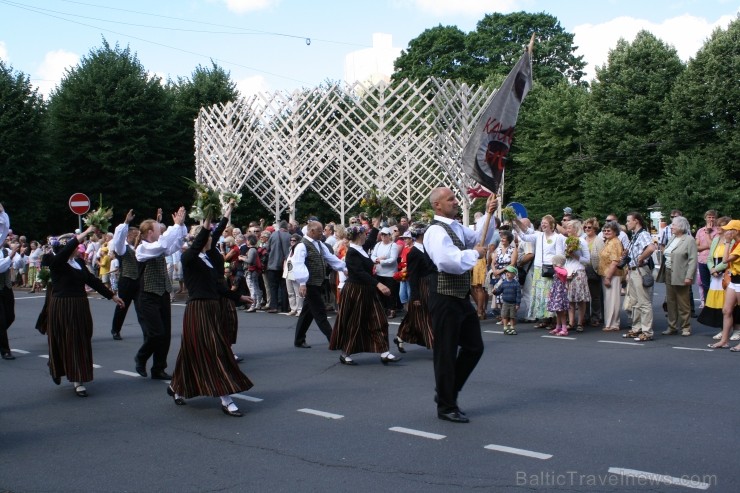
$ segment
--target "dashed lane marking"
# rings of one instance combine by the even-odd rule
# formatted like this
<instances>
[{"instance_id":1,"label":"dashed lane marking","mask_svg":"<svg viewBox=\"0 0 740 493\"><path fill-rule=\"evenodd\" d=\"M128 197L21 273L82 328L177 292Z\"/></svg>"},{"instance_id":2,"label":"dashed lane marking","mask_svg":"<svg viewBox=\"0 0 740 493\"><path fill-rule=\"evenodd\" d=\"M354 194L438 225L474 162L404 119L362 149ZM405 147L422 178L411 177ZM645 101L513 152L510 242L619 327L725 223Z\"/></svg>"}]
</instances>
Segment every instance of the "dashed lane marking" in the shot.
<instances>
[{"instance_id":1,"label":"dashed lane marking","mask_svg":"<svg viewBox=\"0 0 740 493\"><path fill-rule=\"evenodd\" d=\"M657 483L667 484L702 490L707 490L711 485L705 482L693 480L685 477L681 478L656 473L615 467L610 467L608 470L609 473L628 477L639 478L642 484L649 484L653 485Z\"/></svg>"},{"instance_id":2,"label":"dashed lane marking","mask_svg":"<svg viewBox=\"0 0 740 493\"><path fill-rule=\"evenodd\" d=\"M545 460L552 458L552 454L548 454L522 449L516 448L500 445L491 444L484 446L485 449L507 453L529 457L538 459Z\"/></svg>"},{"instance_id":3,"label":"dashed lane marking","mask_svg":"<svg viewBox=\"0 0 740 493\"><path fill-rule=\"evenodd\" d=\"M438 434L402 427L392 427L388 430L401 433L437 440L443 440L447 436Z\"/></svg>"},{"instance_id":4,"label":"dashed lane marking","mask_svg":"<svg viewBox=\"0 0 740 493\"><path fill-rule=\"evenodd\" d=\"M29 354L29 351L27 351L19 349L11 349L11 351L20 354Z\"/></svg>"},{"instance_id":5,"label":"dashed lane marking","mask_svg":"<svg viewBox=\"0 0 740 493\"><path fill-rule=\"evenodd\" d=\"M488 330L483 331L487 333L498 334L503 334L503 331L498 331Z\"/></svg>"},{"instance_id":6,"label":"dashed lane marking","mask_svg":"<svg viewBox=\"0 0 740 493\"><path fill-rule=\"evenodd\" d=\"M102 368L100 365L94 364L92 366L97 369Z\"/></svg>"},{"instance_id":7,"label":"dashed lane marking","mask_svg":"<svg viewBox=\"0 0 740 493\"><path fill-rule=\"evenodd\" d=\"M46 359L49 359L49 355L38 355L38 357Z\"/></svg>"},{"instance_id":8,"label":"dashed lane marking","mask_svg":"<svg viewBox=\"0 0 740 493\"><path fill-rule=\"evenodd\" d=\"M547 335L543 335L539 337L546 338L558 339L567 340L576 340L576 338L574 337L563 336Z\"/></svg>"},{"instance_id":9,"label":"dashed lane marking","mask_svg":"<svg viewBox=\"0 0 740 493\"><path fill-rule=\"evenodd\" d=\"M232 397L243 400L251 402L261 402L264 400L263 399L246 395L242 394L232 394Z\"/></svg>"},{"instance_id":10,"label":"dashed lane marking","mask_svg":"<svg viewBox=\"0 0 740 493\"><path fill-rule=\"evenodd\" d=\"M130 376L138 378L143 378L138 373L124 370L115 370L114 373L115 373L123 375Z\"/></svg>"},{"instance_id":11,"label":"dashed lane marking","mask_svg":"<svg viewBox=\"0 0 740 493\"><path fill-rule=\"evenodd\" d=\"M310 414L322 417L329 419L340 419L345 416L336 414L335 414L312 409L305 408L296 410L303 413Z\"/></svg>"},{"instance_id":12,"label":"dashed lane marking","mask_svg":"<svg viewBox=\"0 0 740 493\"><path fill-rule=\"evenodd\" d=\"M673 349L684 350L700 351L713 352L713 349L705 348L697 348L679 347L672 347Z\"/></svg>"},{"instance_id":13,"label":"dashed lane marking","mask_svg":"<svg viewBox=\"0 0 740 493\"><path fill-rule=\"evenodd\" d=\"M604 340L600 340L597 342L603 343L616 344L627 345L640 346L644 346L644 344L642 343L633 342L617 341Z\"/></svg>"}]
</instances>

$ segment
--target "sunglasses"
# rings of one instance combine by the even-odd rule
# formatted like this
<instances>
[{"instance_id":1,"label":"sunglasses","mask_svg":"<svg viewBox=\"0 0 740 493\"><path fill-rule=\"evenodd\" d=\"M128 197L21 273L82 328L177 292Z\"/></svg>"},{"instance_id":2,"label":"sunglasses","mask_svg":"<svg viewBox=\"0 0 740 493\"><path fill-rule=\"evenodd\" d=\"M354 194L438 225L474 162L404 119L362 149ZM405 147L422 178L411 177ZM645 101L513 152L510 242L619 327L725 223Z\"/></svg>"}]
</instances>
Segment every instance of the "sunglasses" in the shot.
<instances>
[{"instance_id":1,"label":"sunglasses","mask_svg":"<svg viewBox=\"0 0 740 493\"><path fill-rule=\"evenodd\" d=\"M590 230L594 228L591 226L584 226L583 229L586 230Z\"/></svg>"}]
</instances>

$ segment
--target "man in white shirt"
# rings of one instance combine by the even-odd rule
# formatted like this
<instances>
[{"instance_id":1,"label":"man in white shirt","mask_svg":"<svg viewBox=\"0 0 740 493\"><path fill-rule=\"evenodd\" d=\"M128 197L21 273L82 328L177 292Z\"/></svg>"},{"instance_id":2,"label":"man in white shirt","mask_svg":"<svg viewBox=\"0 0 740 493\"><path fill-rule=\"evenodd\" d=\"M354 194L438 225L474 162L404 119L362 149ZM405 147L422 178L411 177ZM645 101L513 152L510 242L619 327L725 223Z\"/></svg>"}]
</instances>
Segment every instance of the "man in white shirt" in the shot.
<instances>
[{"instance_id":1,"label":"man in white shirt","mask_svg":"<svg viewBox=\"0 0 740 493\"><path fill-rule=\"evenodd\" d=\"M474 231L465 227L455 220L459 210L459 204L452 190L446 187L432 189L429 200L436 214L425 234L423 242L425 249L438 271L437 275L431 275L429 306L434 336L434 347L433 351L437 410L438 418L456 423L468 423L469 419L459 408L457 402L458 394L480 359L484 348L481 335L480 321L470 299L470 272L480 258L484 258L495 228L489 228L486 241L479 245L485 224L497 207L496 195L489 196L486 206L487 214L480 219Z\"/></svg>"}]
</instances>

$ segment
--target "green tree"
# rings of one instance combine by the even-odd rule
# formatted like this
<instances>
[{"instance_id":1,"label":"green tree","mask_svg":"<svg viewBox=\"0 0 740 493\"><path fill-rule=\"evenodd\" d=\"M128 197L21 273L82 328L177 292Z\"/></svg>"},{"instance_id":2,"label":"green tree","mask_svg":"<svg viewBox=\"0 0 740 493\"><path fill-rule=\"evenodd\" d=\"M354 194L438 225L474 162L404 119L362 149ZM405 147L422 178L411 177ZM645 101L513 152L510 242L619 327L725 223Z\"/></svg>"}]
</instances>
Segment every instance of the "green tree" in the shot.
<instances>
[{"instance_id":1,"label":"green tree","mask_svg":"<svg viewBox=\"0 0 740 493\"><path fill-rule=\"evenodd\" d=\"M168 88L174 100L173 116L176 135L174 142L173 155L184 175L193 180L195 168L194 145L195 138L194 123L198 116L200 109L237 100L239 95L236 85L230 78L230 74L212 61L212 66L208 68L199 65L193 72L190 79L179 77L176 83L169 83Z\"/></svg>"},{"instance_id":2,"label":"green tree","mask_svg":"<svg viewBox=\"0 0 740 493\"><path fill-rule=\"evenodd\" d=\"M474 76L468 81L478 85L492 73L506 75L521 56L524 48L534 33L536 38L533 54L533 78L545 87L556 85L565 79L572 83L579 83L584 75L583 69L586 65L582 57L574 54L577 47L573 45L574 35L564 30L557 18L544 12L540 13L515 12L508 14L488 14L478 23L475 31L469 34L467 46L475 60Z\"/></svg>"},{"instance_id":3,"label":"green tree","mask_svg":"<svg viewBox=\"0 0 740 493\"><path fill-rule=\"evenodd\" d=\"M603 218L607 214L614 212L623 217L630 210L646 210L643 204L655 202L656 191L633 173L624 170L611 167L605 167L596 172L589 174L582 182L583 208L580 212L581 217L592 217Z\"/></svg>"},{"instance_id":4,"label":"green tree","mask_svg":"<svg viewBox=\"0 0 740 493\"><path fill-rule=\"evenodd\" d=\"M581 159L580 135L577 128L577 116L587 103L588 93L584 87L570 84L563 80L558 84L548 88L537 83L525 100L520 111L510 156L512 160L507 164L505 180L506 191L505 200L513 199L525 205L532 216L539 217L545 214L557 212L567 205L579 213L583 207L582 181L590 166Z\"/></svg>"},{"instance_id":5,"label":"green tree","mask_svg":"<svg viewBox=\"0 0 740 493\"><path fill-rule=\"evenodd\" d=\"M51 204L45 200L56 182L53 168L46 167L43 154L45 146L43 135L44 105L42 98L31 85L28 75L14 71L12 67L0 60L0 167L3 171L0 175L1 200L11 219L11 226L16 232L26 235L29 239L41 237L50 225L46 223L47 209ZM62 201L56 205L62 207Z\"/></svg>"},{"instance_id":6,"label":"green tree","mask_svg":"<svg viewBox=\"0 0 740 493\"><path fill-rule=\"evenodd\" d=\"M684 68L674 48L667 45L647 31L641 31L631 44L622 39L609 54L607 65L596 69L596 78L592 85L592 93L588 103L579 120L585 151L590 159L592 168L611 167L632 173L644 180L653 181L662 175L664 153L659 151L659 143L667 123L662 110L665 100ZM635 203L634 207L647 206L650 199L645 197L645 203Z\"/></svg>"},{"instance_id":7,"label":"green tree","mask_svg":"<svg viewBox=\"0 0 740 493\"><path fill-rule=\"evenodd\" d=\"M474 60L467 45L467 35L455 26L446 26L438 25L423 32L417 37L411 40L407 50L402 50L401 54L395 61L393 79L398 80L406 78L416 80L432 77L439 77L470 82L473 77Z\"/></svg>"},{"instance_id":8,"label":"green tree","mask_svg":"<svg viewBox=\"0 0 740 493\"><path fill-rule=\"evenodd\" d=\"M705 152L687 151L670 160L666 167L663 177L659 180L657 190L659 201L665 210L677 208L694 224L702 225L703 213L709 209L717 209L720 214L737 218L738 208L738 180L726 175L727 167L722 155L713 155L709 149Z\"/></svg>"},{"instance_id":9,"label":"green tree","mask_svg":"<svg viewBox=\"0 0 740 493\"><path fill-rule=\"evenodd\" d=\"M740 163L740 83L740 15L725 30L717 29L698 52L678 79L665 106L665 112L669 121L662 146L668 152L680 152L675 158L671 155L666 160L667 177L675 173L676 178L685 173L690 178L689 169L702 158L706 164L708 174L717 170L717 181L713 183L702 180L705 186L698 187L699 181L682 183L677 180L669 180L663 185L677 187L666 190L667 194L672 196L671 203L684 198L684 189L688 186L703 198L703 204L696 209L697 217L692 217L692 221L698 221L706 209L715 208L723 214L738 214L737 199L728 204L715 193L715 189L722 190L726 187L735 191L739 189ZM690 206L676 205L683 210Z\"/></svg>"},{"instance_id":10,"label":"green tree","mask_svg":"<svg viewBox=\"0 0 740 493\"><path fill-rule=\"evenodd\" d=\"M566 32L555 17L545 13L531 14L523 11L510 14L488 14L478 23L475 31L466 34L455 26L439 26L426 30L410 42L408 47L395 62L394 80L406 78L416 80L431 77L453 79L477 85L481 84L492 75L506 75L522 54L533 33L537 35L533 58L534 78L545 86L551 86L564 79L576 83L581 81L585 64L581 56L574 56L573 34Z\"/></svg>"},{"instance_id":11,"label":"green tree","mask_svg":"<svg viewBox=\"0 0 740 493\"><path fill-rule=\"evenodd\" d=\"M177 135L173 128L172 101L159 78L150 76L129 48L112 47L104 39L102 47L90 51L73 70L68 71L58 88L51 96L49 107L52 161L62 174L60 195L54 201L63 200L75 191L87 192L92 199L96 199L101 193L106 206L113 206L116 217L122 217L127 209L136 208L141 219L153 216L156 208L161 207L168 213L182 204L188 195L180 177L186 173L173 156L174 139Z\"/></svg>"}]
</instances>

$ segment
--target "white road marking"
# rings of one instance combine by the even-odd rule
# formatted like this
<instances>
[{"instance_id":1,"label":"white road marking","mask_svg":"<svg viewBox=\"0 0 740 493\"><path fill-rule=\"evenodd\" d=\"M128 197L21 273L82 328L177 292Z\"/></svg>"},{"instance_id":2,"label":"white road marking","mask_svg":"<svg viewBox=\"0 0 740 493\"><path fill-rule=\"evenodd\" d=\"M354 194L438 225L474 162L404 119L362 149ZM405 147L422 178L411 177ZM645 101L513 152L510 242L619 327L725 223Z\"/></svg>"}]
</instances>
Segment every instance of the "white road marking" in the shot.
<instances>
[{"instance_id":1,"label":"white road marking","mask_svg":"<svg viewBox=\"0 0 740 493\"><path fill-rule=\"evenodd\" d=\"M11 351L20 354L29 354L29 352L24 350L18 349L11 349Z\"/></svg>"},{"instance_id":2,"label":"white road marking","mask_svg":"<svg viewBox=\"0 0 740 493\"><path fill-rule=\"evenodd\" d=\"M248 396L249 395L239 394L232 394L232 397L243 400L253 402L262 402L263 400L264 399Z\"/></svg>"},{"instance_id":3,"label":"white road marking","mask_svg":"<svg viewBox=\"0 0 740 493\"><path fill-rule=\"evenodd\" d=\"M400 325L400 322L389 322L389 325Z\"/></svg>"},{"instance_id":4,"label":"white road marking","mask_svg":"<svg viewBox=\"0 0 740 493\"><path fill-rule=\"evenodd\" d=\"M39 355L38 357L42 358L49 359L49 355Z\"/></svg>"},{"instance_id":5,"label":"white road marking","mask_svg":"<svg viewBox=\"0 0 740 493\"><path fill-rule=\"evenodd\" d=\"M640 478L642 484L648 484L652 485L659 483L681 486L694 489L707 490L711 485L707 483L686 478L681 478L660 474L630 469L611 467L607 470L610 473L628 477Z\"/></svg>"},{"instance_id":6,"label":"white road marking","mask_svg":"<svg viewBox=\"0 0 740 493\"><path fill-rule=\"evenodd\" d=\"M344 417L343 415L340 415L321 411L305 408L299 409L296 411L323 417L329 419L340 419Z\"/></svg>"},{"instance_id":7,"label":"white road marking","mask_svg":"<svg viewBox=\"0 0 740 493\"><path fill-rule=\"evenodd\" d=\"M600 340L597 342L604 343L616 344L629 345L640 346L644 346L644 344L642 343L633 342L617 341L604 340Z\"/></svg>"},{"instance_id":8,"label":"white road marking","mask_svg":"<svg viewBox=\"0 0 740 493\"><path fill-rule=\"evenodd\" d=\"M713 352L713 349L711 349L707 348L707 349L702 348L698 348L678 347L673 347L673 349L685 350L702 351Z\"/></svg>"},{"instance_id":9,"label":"white road marking","mask_svg":"<svg viewBox=\"0 0 740 493\"><path fill-rule=\"evenodd\" d=\"M563 336L547 335L543 335L540 337L545 338L561 339L566 340L576 340L576 338L574 337Z\"/></svg>"},{"instance_id":10,"label":"white road marking","mask_svg":"<svg viewBox=\"0 0 740 493\"><path fill-rule=\"evenodd\" d=\"M45 295L42 295L38 296L34 296L16 297L15 300L16 301L28 299L32 299L45 298Z\"/></svg>"},{"instance_id":11,"label":"white road marking","mask_svg":"<svg viewBox=\"0 0 740 493\"><path fill-rule=\"evenodd\" d=\"M489 330L485 330L487 331L483 331L487 333L498 334L503 334L503 331L497 331Z\"/></svg>"},{"instance_id":12,"label":"white road marking","mask_svg":"<svg viewBox=\"0 0 740 493\"><path fill-rule=\"evenodd\" d=\"M143 378L142 376L138 374L139 373L122 370L115 370L114 373L122 374L123 375L135 377L139 378Z\"/></svg>"},{"instance_id":13,"label":"white road marking","mask_svg":"<svg viewBox=\"0 0 740 493\"><path fill-rule=\"evenodd\" d=\"M446 438L446 436L438 434L426 432L418 430L401 427L392 427L388 430L402 433L436 440L440 440Z\"/></svg>"},{"instance_id":14,"label":"white road marking","mask_svg":"<svg viewBox=\"0 0 740 493\"><path fill-rule=\"evenodd\" d=\"M92 368L103 368L99 365L95 364L91 365L94 367Z\"/></svg>"},{"instance_id":15,"label":"white road marking","mask_svg":"<svg viewBox=\"0 0 740 493\"><path fill-rule=\"evenodd\" d=\"M542 453L500 445L491 444L484 446L485 449L497 451L519 455L543 460L551 459L552 454L548 454Z\"/></svg>"},{"instance_id":16,"label":"white road marking","mask_svg":"<svg viewBox=\"0 0 740 493\"><path fill-rule=\"evenodd\" d=\"M171 303L171 306L183 306L183 307L187 306L187 304L181 303Z\"/></svg>"}]
</instances>

